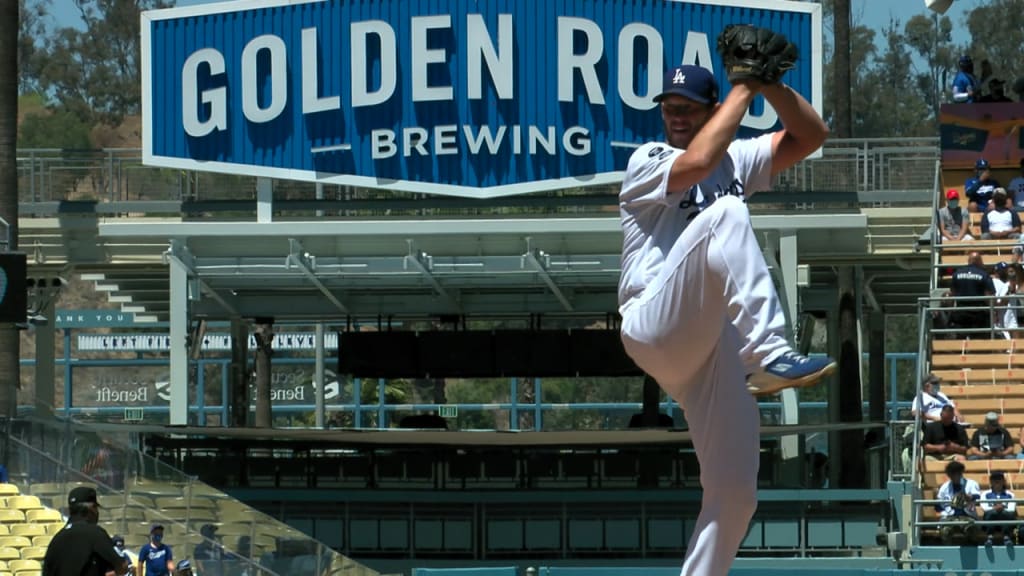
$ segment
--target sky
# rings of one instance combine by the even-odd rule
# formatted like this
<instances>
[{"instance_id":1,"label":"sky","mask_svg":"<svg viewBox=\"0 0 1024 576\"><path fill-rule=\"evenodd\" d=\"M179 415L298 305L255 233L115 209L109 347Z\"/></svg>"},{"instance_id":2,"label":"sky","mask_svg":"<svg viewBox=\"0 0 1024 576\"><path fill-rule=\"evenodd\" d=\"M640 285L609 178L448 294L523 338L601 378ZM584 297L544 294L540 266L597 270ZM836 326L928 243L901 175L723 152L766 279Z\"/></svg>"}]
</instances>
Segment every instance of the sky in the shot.
<instances>
[{"instance_id":1,"label":"sky","mask_svg":"<svg viewBox=\"0 0 1024 576\"><path fill-rule=\"evenodd\" d=\"M852 10L855 23L864 24L877 30L887 25L892 17L904 23L916 14L932 14L925 6L925 0L852 0ZM963 21L966 13L976 6L983 4L986 0L954 0L952 7L946 13L952 20L954 27L954 41L958 43L966 42L969 36ZM75 7L73 0L51 0L51 14L58 27L70 26L81 27L81 20ZM178 0L177 6L201 4L205 0Z\"/></svg>"},{"instance_id":2,"label":"sky","mask_svg":"<svg viewBox=\"0 0 1024 576\"><path fill-rule=\"evenodd\" d=\"M932 14L925 6L925 0L852 0L852 10L855 23L866 25L878 31L889 23L890 18L895 18L904 23L916 14ZM965 14L971 9L986 2L986 0L955 0L952 6L946 13L952 20L954 27L953 39L956 44L965 43L970 39L964 21ZM71 26L80 27L82 24L73 0L50 0L51 14L55 24L59 27ZM203 3L205 0L177 0L176 5L183 6Z\"/></svg>"}]
</instances>

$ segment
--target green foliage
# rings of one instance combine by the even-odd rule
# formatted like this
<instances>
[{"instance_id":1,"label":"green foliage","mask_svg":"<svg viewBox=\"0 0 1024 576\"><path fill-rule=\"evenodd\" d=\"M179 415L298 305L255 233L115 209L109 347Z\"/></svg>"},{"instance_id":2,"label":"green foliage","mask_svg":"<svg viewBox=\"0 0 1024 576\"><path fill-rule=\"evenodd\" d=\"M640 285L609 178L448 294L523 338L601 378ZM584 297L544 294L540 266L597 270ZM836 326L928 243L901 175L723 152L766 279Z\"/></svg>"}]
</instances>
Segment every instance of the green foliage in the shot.
<instances>
[{"instance_id":1,"label":"green foliage","mask_svg":"<svg viewBox=\"0 0 1024 576\"><path fill-rule=\"evenodd\" d=\"M171 5L163 0L74 0L85 25L85 29L63 28L48 36L45 46L45 52L38 55L29 68L36 76L33 80L67 109L85 119L115 125L126 116L138 113L140 104L140 11L167 7Z\"/></svg>"},{"instance_id":2,"label":"green foliage","mask_svg":"<svg viewBox=\"0 0 1024 576\"><path fill-rule=\"evenodd\" d=\"M966 16L966 24L972 38L969 52L976 64L976 73L980 73L979 63L987 58L992 64L994 76L1008 82L1010 87L1018 77L1024 76L1024 64L1021 57L1021 48L1024 44L1024 11L1020 0L992 0L980 3Z\"/></svg>"},{"instance_id":3,"label":"green foliage","mask_svg":"<svg viewBox=\"0 0 1024 576\"><path fill-rule=\"evenodd\" d=\"M91 148L90 137L90 126L75 114L65 109L59 109L52 111L42 111L26 115L23 120L19 129L18 148L58 148L83 150Z\"/></svg>"},{"instance_id":4,"label":"green foliage","mask_svg":"<svg viewBox=\"0 0 1024 576\"><path fill-rule=\"evenodd\" d=\"M904 40L925 63L925 70L915 74L916 89L931 110L934 119L938 118L940 106L946 93L945 87L951 82L950 73L956 70L957 50L952 41L952 21L947 17L939 17L937 13L929 17L919 13L909 20L904 29Z\"/></svg>"}]
</instances>

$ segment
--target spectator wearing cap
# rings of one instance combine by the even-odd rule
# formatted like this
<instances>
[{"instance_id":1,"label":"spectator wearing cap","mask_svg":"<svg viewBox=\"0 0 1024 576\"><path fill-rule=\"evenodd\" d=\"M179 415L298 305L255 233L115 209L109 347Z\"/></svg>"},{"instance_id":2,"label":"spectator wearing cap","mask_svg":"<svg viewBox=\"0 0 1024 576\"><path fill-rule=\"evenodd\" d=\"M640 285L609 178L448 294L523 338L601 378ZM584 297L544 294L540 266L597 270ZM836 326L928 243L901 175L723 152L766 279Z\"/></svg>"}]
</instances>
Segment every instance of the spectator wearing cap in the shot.
<instances>
[{"instance_id":1,"label":"spectator wearing cap","mask_svg":"<svg viewBox=\"0 0 1024 576\"><path fill-rule=\"evenodd\" d=\"M991 78L987 83L988 91L977 101L987 103L1001 103L1014 102L1005 93L1005 82L998 78Z\"/></svg>"},{"instance_id":2,"label":"spectator wearing cap","mask_svg":"<svg viewBox=\"0 0 1024 576\"><path fill-rule=\"evenodd\" d=\"M170 576L176 570L171 547L163 543L164 527L159 524L153 524L150 530L150 541L142 546L138 555L138 576Z\"/></svg>"},{"instance_id":3,"label":"spectator wearing cap","mask_svg":"<svg viewBox=\"0 0 1024 576\"><path fill-rule=\"evenodd\" d=\"M175 576L192 576L194 575L191 563L188 559L183 559L177 563L175 571Z\"/></svg>"},{"instance_id":4,"label":"spectator wearing cap","mask_svg":"<svg viewBox=\"0 0 1024 576\"><path fill-rule=\"evenodd\" d=\"M988 412L983 425L976 430L972 436L967 455L969 460L996 459L1002 459L1015 458L1013 440L1011 434L999 422L999 415L995 412Z\"/></svg>"},{"instance_id":5,"label":"spectator wearing cap","mask_svg":"<svg viewBox=\"0 0 1024 576\"><path fill-rule=\"evenodd\" d=\"M42 573L46 576L106 576L110 574L123 575L129 570L127 564L114 548L110 535L98 524L99 514L99 506L95 489L88 487L75 487L68 495L68 523L53 538L47 548L43 562Z\"/></svg>"},{"instance_id":6,"label":"spectator wearing cap","mask_svg":"<svg viewBox=\"0 0 1024 576\"><path fill-rule=\"evenodd\" d=\"M1007 186L1007 191L1012 197L1013 203L1016 209L1024 209L1024 157L1019 161L1020 174L1012 179Z\"/></svg>"},{"instance_id":7,"label":"spectator wearing cap","mask_svg":"<svg viewBox=\"0 0 1024 576\"><path fill-rule=\"evenodd\" d=\"M977 86L977 81L974 75L974 67L972 58L968 55L962 55L958 62L958 71L954 78L952 85L952 98L955 103L971 103L975 101Z\"/></svg>"},{"instance_id":8,"label":"spectator wearing cap","mask_svg":"<svg viewBox=\"0 0 1024 576\"><path fill-rule=\"evenodd\" d=\"M202 576L221 576L223 573L223 562L225 559L224 549L218 541L217 531L218 527L213 524L206 524L201 527L200 532L203 539L194 549L193 558Z\"/></svg>"},{"instance_id":9,"label":"spectator wearing cap","mask_svg":"<svg viewBox=\"0 0 1024 576\"><path fill-rule=\"evenodd\" d=\"M125 547L125 541L122 535L114 535L112 540L115 550L119 556L123 558L127 564L128 568L128 575L134 575L135 571L134 561L131 555Z\"/></svg>"},{"instance_id":10,"label":"spectator wearing cap","mask_svg":"<svg viewBox=\"0 0 1024 576\"><path fill-rule=\"evenodd\" d=\"M1016 211L1010 209L1007 192L1004 188L998 187L993 192L990 208L981 218L982 240L1016 239L1021 236L1021 221Z\"/></svg>"},{"instance_id":11,"label":"spectator wearing cap","mask_svg":"<svg viewBox=\"0 0 1024 576\"><path fill-rule=\"evenodd\" d=\"M969 233L970 227L970 221L967 209L961 206L959 192L955 189L949 189L946 193L946 205L939 209L939 220L940 242L957 242L974 240Z\"/></svg>"},{"instance_id":12,"label":"spectator wearing cap","mask_svg":"<svg viewBox=\"0 0 1024 576\"><path fill-rule=\"evenodd\" d=\"M963 420L954 403L948 396L941 392L941 378L933 374L928 374L922 382L921 396L915 398L912 404L911 411L914 418L919 418L923 416L925 422L941 421L941 409L947 405L952 406L954 410L954 420L961 423Z\"/></svg>"},{"instance_id":13,"label":"spectator wearing cap","mask_svg":"<svg viewBox=\"0 0 1024 576\"><path fill-rule=\"evenodd\" d=\"M983 521L1011 521L1016 520L1017 516L1013 492L1006 489L1005 474L1001 471L992 471L989 476L989 482L990 488L982 494L980 504L983 511ZM993 536L997 534L1001 536L1007 533L1012 533L1012 526L989 525L984 527L988 535L987 544L992 544Z\"/></svg>"},{"instance_id":14,"label":"spectator wearing cap","mask_svg":"<svg viewBox=\"0 0 1024 576\"><path fill-rule=\"evenodd\" d=\"M965 183L965 194L969 201L968 208L970 212L982 213L988 210L990 202L995 190L1000 184L992 177L990 165L988 161L982 158L977 160L975 166L975 176L969 179Z\"/></svg>"},{"instance_id":15,"label":"spectator wearing cap","mask_svg":"<svg viewBox=\"0 0 1024 576\"><path fill-rule=\"evenodd\" d=\"M936 460L961 460L965 458L968 446L968 439L965 429L955 421L955 408L948 403L940 409L940 421L925 423L922 445L925 458Z\"/></svg>"}]
</instances>

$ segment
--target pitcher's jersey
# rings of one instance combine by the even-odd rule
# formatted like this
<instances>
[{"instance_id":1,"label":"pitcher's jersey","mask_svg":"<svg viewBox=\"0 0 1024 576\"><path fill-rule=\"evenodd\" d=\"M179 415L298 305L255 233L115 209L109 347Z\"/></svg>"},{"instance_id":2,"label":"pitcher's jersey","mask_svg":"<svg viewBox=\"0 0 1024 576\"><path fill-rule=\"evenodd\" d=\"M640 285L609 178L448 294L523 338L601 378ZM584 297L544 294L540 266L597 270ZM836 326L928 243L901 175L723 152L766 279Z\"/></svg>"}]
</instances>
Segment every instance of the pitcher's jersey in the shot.
<instances>
[{"instance_id":1,"label":"pitcher's jersey","mask_svg":"<svg viewBox=\"0 0 1024 576\"><path fill-rule=\"evenodd\" d=\"M732 195L746 198L756 192L769 189L771 174L771 145L773 134L769 133L754 139L737 140L731 143L721 162L707 178L685 190L667 190L671 165L685 150L672 147L666 143L646 143L630 156L619 197L624 240L621 262L622 272L618 292L619 306L623 305L649 287L658 275L668 254L690 221L721 196Z\"/></svg>"}]
</instances>

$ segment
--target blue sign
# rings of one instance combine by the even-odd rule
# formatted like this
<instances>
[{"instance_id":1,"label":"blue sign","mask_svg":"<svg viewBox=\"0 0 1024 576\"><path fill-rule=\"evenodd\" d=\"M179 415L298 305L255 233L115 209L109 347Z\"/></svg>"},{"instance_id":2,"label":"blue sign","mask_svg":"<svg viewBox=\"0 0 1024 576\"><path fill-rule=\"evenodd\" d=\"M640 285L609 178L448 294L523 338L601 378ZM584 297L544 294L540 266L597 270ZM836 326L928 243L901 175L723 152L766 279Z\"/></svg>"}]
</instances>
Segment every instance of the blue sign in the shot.
<instances>
[{"instance_id":1,"label":"blue sign","mask_svg":"<svg viewBox=\"0 0 1024 576\"><path fill-rule=\"evenodd\" d=\"M142 17L144 160L149 165L462 196L486 197L618 182L632 149L644 141L661 138L661 119L651 98L659 91L664 69L684 62L712 68L722 86L727 86L714 41L729 23L750 23L782 32L800 47L800 60L784 80L821 110L821 6L815 3L778 0L579 0L572 2L505 0L325 0L319 1L241 0L145 12ZM759 99L744 121L741 136L752 136L778 127L777 115Z\"/></svg>"}]
</instances>

